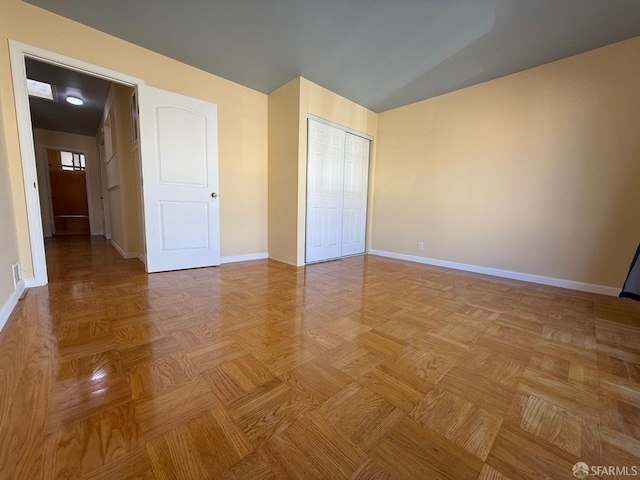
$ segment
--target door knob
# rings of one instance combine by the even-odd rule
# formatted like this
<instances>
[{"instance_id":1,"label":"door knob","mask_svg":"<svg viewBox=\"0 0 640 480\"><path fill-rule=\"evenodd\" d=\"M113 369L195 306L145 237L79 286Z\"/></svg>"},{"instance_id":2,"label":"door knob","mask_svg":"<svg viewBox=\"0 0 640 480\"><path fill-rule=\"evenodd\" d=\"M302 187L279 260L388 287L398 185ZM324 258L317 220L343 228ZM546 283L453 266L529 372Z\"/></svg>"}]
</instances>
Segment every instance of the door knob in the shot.
<instances>
[{"instance_id":1,"label":"door knob","mask_svg":"<svg viewBox=\"0 0 640 480\"><path fill-rule=\"evenodd\" d=\"M219 195L215 192L212 192L211 195L212 198L217 198L218 196Z\"/></svg>"}]
</instances>

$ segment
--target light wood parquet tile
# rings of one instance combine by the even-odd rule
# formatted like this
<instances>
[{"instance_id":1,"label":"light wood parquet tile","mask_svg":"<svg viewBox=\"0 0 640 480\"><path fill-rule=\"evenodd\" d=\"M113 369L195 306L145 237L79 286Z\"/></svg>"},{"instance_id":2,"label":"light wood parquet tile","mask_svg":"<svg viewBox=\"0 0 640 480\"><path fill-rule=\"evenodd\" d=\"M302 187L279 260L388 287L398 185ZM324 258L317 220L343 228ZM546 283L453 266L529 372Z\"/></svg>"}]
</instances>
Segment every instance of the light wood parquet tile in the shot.
<instances>
[{"instance_id":1,"label":"light wood parquet tile","mask_svg":"<svg viewBox=\"0 0 640 480\"><path fill-rule=\"evenodd\" d=\"M469 350L470 346L458 342L454 340L439 336L429 332L409 339L410 344L426 352L432 352L436 354L450 357L456 359L463 355Z\"/></svg>"},{"instance_id":2,"label":"light wood parquet tile","mask_svg":"<svg viewBox=\"0 0 640 480\"><path fill-rule=\"evenodd\" d=\"M568 382L569 374L569 370L572 363L568 360L558 358L554 356L536 352L530 356L530 360L526 367L556 378L561 381Z\"/></svg>"},{"instance_id":3,"label":"light wood parquet tile","mask_svg":"<svg viewBox=\"0 0 640 480\"><path fill-rule=\"evenodd\" d=\"M598 377L599 381L599 391L604 395L628 404L640 409L640 392L637 387L638 383L621 377L601 372Z\"/></svg>"},{"instance_id":4,"label":"light wood parquet tile","mask_svg":"<svg viewBox=\"0 0 640 480\"><path fill-rule=\"evenodd\" d=\"M636 383L640 383L640 355L628 352L617 350L607 349L598 352L598 368L602 371L630 380Z\"/></svg>"},{"instance_id":5,"label":"light wood parquet tile","mask_svg":"<svg viewBox=\"0 0 640 480\"><path fill-rule=\"evenodd\" d=\"M458 480L477 479L482 468L483 462L456 445L430 429L425 429L409 417L405 417L400 423L373 452L373 458L395 477L405 479L419 479L432 478L452 480Z\"/></svg>"},{"instance_id":6,"label":"light wood parquet tile","mask_svg":"<svg viewBox=\"0 0 640 480\"><path fill-rule=\"evenodd\" d=\"M233 359L223 363L218 366L203 372L203 376L211 389L225 406L233 401L276 378L263 364L250 355L246 355L241 357Z\"/></svg>"},{"instance_id":7,"label":"light wood parquet tile","mask_svg":"<svg viewBox=\"0 0 640 480\"><path fill-rule=\"evenodd\" d=\"M487 378L510 387L516 387L520 380L520 378L525 366L516 360L511 359L508 355L504 355L498 352L492 352L481 347L474 346L459 360L458 365L465 367L467 369Z\"/></svg>"},{"instance_id":8,"label":"light wood parquet tile","mask_svg":"<svg viewBox=\"0 0 640 480\"><path fill-rule=\"evenodd\" d=\"M427 333L439 325L439 323L435 321L431 325L427 325L413 321L409 321L405 320L404 316L399 316L384 323L376 328L376 331L397 339L406 341L419 335L425 333Z\"/></svg>"},{"instance_id":9,"label":"light wood parquet tile","mask_svg":"<svg viewBox=\"0 0 640 480\"><path fill-rule=\"evenodd\" d=\"M542 478L570 478L570 473L573 465L581 459L545 441L536 436L518 428L512 426L505 422L499 431L486 463L499 473L512 479L533 480L538 480Z\"/></svg>"},{"instance_id":10,"label":"light wood parquet tile","mask_svg":"<svg viewBox=\"0 0 640 480\"><path fill-rule=\"evenodd\" d=\"M384 358L383 356L372 352L350 342L346 342L327 352L321 357L316 360L320 363L330 364L355 380L365 375L383 362Z\"/></svg>"},{"instance_id":11,"label":"light wood parquet tile","mask_svg":"<svg viewBox=\"0 0 640 480\"><path fill-rule=\"evenodd\" d=\"M81 480L155 480L150 461L145 446L137 448L118 458L80 477Z\"/></svg>"},{"instance_id":12,"label":"light wood parquet tile","mask_svg":"<svg viewBox=\"0 0 640 480\"><path fill-rule=\"evenodd\" d=\"M487 464L485 464L477 480L512 480L507 477L491 467Z\"/></svg>"},{"instance_id":13,"label":"light wood parquet tile","mask_svg":"<svg viewBox=\"0 0 640 480\"><path fill-rule=\"evenodd\" d=\"M521 345L497 338L485 331L472 346L483 348L486 350L498 352L502 355L506 356L522 364L527 365L533 353L534 353L531 348L531 344L527 344Z\"/></svg>"},{"instance_id":14,"label":"light wood parquet tile","mask_svg":"<svg viewBox=\"0 0 640 480\"><path fill-rule=\"evenodd\" d=\"M421 381L419 385L415 380L419 377L408 375L403 371L382 364L360 378L360 383L387 400L392 404L406 412L410 412L422 398L431 386L428 382Z\"/></svg>"},{"instance_id":15,"label":"light wood parquet tile","mask_svg":"<svg viewBox=\"0 0 640 480\"><path fill-rule=\"evenodd\" d=\"M326 401L319 410L327 419L331 423L363 451L370 452L390 433L406 414L403 410L393 405L378 395L356 383L352 384Z\"/></svg>"},{"instance_id":16,"label":"light wood parquet tile","mask_svg":"<svg viewBox=\"0 0 640 480\"><path fill-rule=\"evenodd\" d=\"M515 397L507 416L507 420L522 429L548 442L577 456L581 454L582 424L582 418L571 411L534 395L519 394Z\"/></svg>"},{"instance_id":17,"label":"light wood parquet tile","mask_svg":"<svg viewBox=\"0 0 640 480\"><path fill-rule=\"evenodd\" d=\"M181 348L178 342L170 335L153 340L148 343L125 349L118 349L119 356L124 368L128 369L141 363L154 361L153 360L169 354L179 352Z\"/></svg>"},{"instance_id":18,"label":"light wood parquet tile","mask_svg":"<svg viewBox=\"0 0 640 480\"><path fill-rule=\"evenodd\" d=\"M621 453L617 454L628 458L626 465L634 465L640 457L640 440L628 437L628 436L618 431L605 427L600 427L600 437L606 454L606 449L616 449Z\"/></svg>"},{"instance_id":19,"label":"light wood parquet tile","mask_svg":"<svg viewBox=\"0 0 640 480\"><path fill-rule=\"evenodd\" d=\"M411 413L411 417L426 427L430 428L470 453L484 461L489 453L494 439L497 434L502 422L502 417L492 414L480 407L449 392L440 389L436 387L428 392Z\"/></svg>"},{"instance_id":20,"label":"light wood parquet tile","mask_svg":"<svg viewBox=\"0 0 640 480\"><path fill-rule=\"evenodd\" d=\"M132 452L136 449L145 446L140 429L135 417L135 410L132 405L125 405L63 427L50 436L48 449L51 453L51 458L47 463L46 476L53 479L60 478L77 478L88 475L92 472Z\"/></svg>"},{"instance_id":21,"label":"light wood parquet tile","mask_svg":"<svg viewBox=\"0 0 640 480\"><path fill-rule=\"evenodd\" d=\"M344 339L338 336L333 334L328 330L322 327L318 327L311 330L304 331L298 338L301 341L311 343L314 349L319 352L321 356L344 343Z\"/></svg>"},{"instance_id":22,"label":"light wood parquet tile","mask_svg":"<svg viewBox=\"0 0 640 480\"><path fill-rule=\"evenodd\" d=\"M0 475L9 478L37 478L42 476L41 466L44 461L44 455L41 446L44 442L46 419L45 414L47 407L48 395L52 382L51 346L48 337L39 341L35 341L35 347L25 361L12 401L9 414L3 415L2 432L0 436Z\"/></svg>"},{"instance_id":23,"label":"light wood parquet tile","mask_svg":"<svg viewBox=\"0 0 640 480\"><path fill-rule=\"evenodd\" d=\"M600 395L600 416L601 424L613 430L618 431L636 439L640 440L640 408L614 399L608 396Z\"/></svg>"},{"instance_id":24,"label":"light wood parquet tile","mask_svg":"<svg viewBox=\"0 0 640 480\"><path fill-rule=\"evenodd\" d=\"M137 260L123 260L104 240L93 238L61 237L46 241L50 285L30 289L0 333L0 478L13 480L66 479L98 480L347 478L356 479L542 480L572 478L571 468L578 460L593 465L640 465L640 303L371 256L356 257L298 268L268 260L148 275Z\"/></svg>"},{"instance_id":25,"label":"light wood parquet tile","mask_svg":"<svg viewBox=\"0 0 640 480\"><path fill-rule=\"evenodd\" d=\"M273 472L266 461L260 453L255 452L247 456L237 463L231 468L225 471L219 478L222 480L275 480L276 478Z\"/></svg>"},{"instance_id":26,"label":"light wood parquet tile","mask_svg":"<svg viewBox=\"0 0 640 480\"><path fill-rule=\"evenodd\" d=\"M380 465L373 460L369 459L369 460L362 464L356 472L352 475L350 480L393 480L394 478L391 474Z\"/></svg>"},{"instance_id":27,"label":"light wood parquet tile","mask_svg":"<svg viewBox=\"0 0 640 480\"><path fill-rule=\"evenodd\" d=\"M121 326L115 328L115 322L112 322L113 327L113 335L116 349L123 350L129 349L138 346L147 344L155 340L161 339L167 335L167 331L156 322L151 321L146 318L139 319L135 318L128 318L126 324L119 322Z\"/></svg>"},{"instance_id":28,"label":"light wood parquet tile","mask_svg":"<svg viewBox=\"0 0 640 480\"><path fill-rule=\"evenodd\" d=\"M232 339L224 339L224 340L205 345L195 350L188 352L187 356L195 367L201 373L229 361L246 356L249 353Z\"/></svg>"},{"instance_id":29,"label":"light wood parquet tile","mask_svg":"<svg viewBox=\"0 0 640 480\"><path fill-rule=\"evenodd\" d=\"M430 386L438 382L456 363L452 358L422 350L411 346L407 346L392 357L385 361L383 364L396 371L405 372L405 376L409 376L412 382L423 386L424 389L429 390Z\"/></svg>"},{"instance_id":30,"label":"light wood parquet tile","mask_svg":"<svg viewBox=\"0 0 640 480\"><path fill-rule=\"evenodd\" d=\"M172 353L156 359L151 362L151 376L152 380L157 386L157 391L190 382L199 378L199 373L187 357L182 352Z\"/></svg>"},{"instance_id":31,"label":"light wood parquet tile","mask_svg":"<svg viewBox=\"0 0 640 480\"><path fill-rule=\"evenodd\" d=\"M317 412L311 412L303 416L287 429L268 440L265 449L266 455L277 460L271 460L272 464L278 466L276 471L282 478L317 478L348 479L366 459L366 454L328 423L326 419Z\"/></svg>"},{"instance_id":32,"label":"light wood parquet tile","mask_svg":"<svg viewBox=\"0 0 640 480\"><path fill-rule=\"evenodd\" d=\"M306 400L278 379L274 379L246 394L234 401L228 407L230 414L246 437L257 446L288 427L288 426L311 407Z\"/></svg>"},{"instance_id":33,"label":"light wood parquet tile","mask_svg":"<svg viewBox=\"0 0 640 480\"><path fill-rule=\"evenodd\" d=\"M453 320L452 321L448 321L441 327L434 331L435 334L439 336L462 344L469 345L473 344L479 338L483 331L481 330L470 326L464 323ZM450 317L446 317L447 320Z\"/></svg>"},{"instance_id":34,"label":"light wood parquet tile","mask_svg":"<svg viewBox=\"0 0 640 480\"><path fill-rule=\"evenodd\" d=\"M181 425L195 417L218 406L220 402L210 389L204 380L198 380L178 386L161 394L152 396L136 403L136 416L146 441L153 439L153 438Z\"/></svg>"},{"instance_id":35,"label":"light wood parquet tile","mask_svg":"<svg viewBox=\"0 0 640 480\"><path fill-rule=\"evenodd\" d=\"M207 475L203 462L198 453L198 448L190 433L187 425L182 425L145 444L151 461L152 470L155 477L162 480L185 479L192 480L205 479Z\"/></svg>"},{"instance_id":36,"label":"light wood parquet tile","mask_svg":"<svg viewBox=\"0 0 640 480\"><path fill-rule=\"evenodd\" d=\"M508 386L479 375L472 371L455 365L437 384L438 387L464 399L482 408L495 415L502 416L507 412L515 395L516 390Z\"/></svg>"},{"instance_id":37,"label":"light wood parquet tile","mask_svg":"<svg viewBox=\"0 0 640 480\"><path fill-rule=\"evenodd\" d=\"M281 375L280 378L293 390L300 395L305 398L307 402L316 407L320 406L330 397L346 388L352 382L351 378L334 367L328 366L323 366L313 361L310 361Z\"/></svg>"},{"instance_id":38,"label":"light wood parquet tile","mask_svg":"<svg viewBox=\"0 0 640 480\"><path fill-rule=\"evenodd\" d=\"M595 389L584 389L569 383L560 381L555 378L529 369L525 369L517 390L540 398L564 408L577 414L584 418L598 419L598 406L599 400Z\"/></svg>"},{"instance_id":39,"label":"light wood parquet tile","mask_svg":"<svg viewBox=\"0 0 640 480\"><path fill-rule=\"evenodd\" d=\"M363 333L352 339L352 343L381 356L388 357L401 350L406 346L406 342L403 341L391 336L377 330L371 330Z\"/></svg>"}]
</instances>

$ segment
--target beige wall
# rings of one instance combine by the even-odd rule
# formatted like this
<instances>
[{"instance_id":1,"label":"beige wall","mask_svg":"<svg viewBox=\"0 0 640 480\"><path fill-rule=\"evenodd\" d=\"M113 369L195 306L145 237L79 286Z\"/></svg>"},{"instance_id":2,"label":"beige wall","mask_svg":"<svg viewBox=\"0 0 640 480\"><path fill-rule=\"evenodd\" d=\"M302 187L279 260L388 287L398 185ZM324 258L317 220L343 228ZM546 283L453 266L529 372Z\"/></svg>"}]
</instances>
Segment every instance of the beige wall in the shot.
<instances>
[{"instance_id":1,"label":"beige wall","mask_svg":"<svg viewBox=\"0 0 640 480\"><path fill-rule=\"evenodd\" d=\"M269 95L269 253L270 257L298 266L305 264L306 182L307 146L307 116L311 114L373 137L377 127L377 114L304 78L299 77ZM371 171L374 172L375 158L375 141L371 153Z\"/></svg>"},{"instance_id":2,"label":"beige wall","mask_svg":"<svg viewBox=\"0 0 640 480\"><path fill-rule=\"evenodd\" d=\"M269 213L268 218L268 249L270 258L297 265L297 237L298 173L300 106L300 81L299 77L268 95L268 134L269 156L268 177L269 181L268 198Z\"/></svg>"},{"instance_id":3,"label":"beige wall","mask_svg":"<svg viewBox=\"0 0 640 480\"><path fill-rule=\"evenodd\" d=\"M142 225L140 168L137 144L133 145L130 109L130 99L135 89L117 84L112 84L106 103L100 128L103 132L110 128L111 135L105 135L104 144L111 143L111 148L101 146L101 152L106 191L105 196L109 211L110 240L123 252L129 257L137 256L144 253L143 241L140 234Z\"/></svg>"},{"instance_id":4,"label":"beige wall","mask_svg":"<svg viewBox=\"0 0 640 480\"><path fill-rule=\"evenodd\" d=\"M90 202L90 213L92 229L92 235L103 235L100 176L99 172L100 164L98 160L96 138L91 136L79 135L49 130L34 129L33 133L37 162L38 183L42 213L43 229L46 237L51 235L50 198L47 179L48 173L48 168L45 148L51 147L61 150L86 152L87 178L87 184Z\"/></svg>"},{"instance_id":5,"label":"beige wall","mask_svg":"<svg viewBox=\"0 0 640 480\"><path fill-rule=\"evenodd\" d=\"M218 105L221 249L222 256L265 252L267 248L267 96L263 94L184 64L17 0L3 0L0 13L0 94L6 146L1 154L8 158L20 256L26 276L32 276L32 267L16 119L9 60L8 39L15 40L143 79L149 85L212 102Z\"/></svg>"},{"instance_id":6,"label":"beige wall","mask_svg":"<svg viewBox=\"0 0 640 480\"><path fill-rule=\"evenodd\" d=\"M376 249L620 288L640 237L640 88L640 37L381 114L379 118L372 247ZM419 241L424 242L424 251L416 250Z\"/></svg>"},{"instance_id":7,"label":"beige wall","mask_svg":"<svg viewBox=\"0 0 640 480\"><path fill-rule=\"evenodd\" d=\"M0 117L0 310L10 296L14 292L14 288L11 265L20 258L19 256L11 193L11 184L8 169L8 160L5 147L4 129L2 127L2 120ZM0 98L0 105L4 103L4 99Z\"/></svg>"}]
</instances>

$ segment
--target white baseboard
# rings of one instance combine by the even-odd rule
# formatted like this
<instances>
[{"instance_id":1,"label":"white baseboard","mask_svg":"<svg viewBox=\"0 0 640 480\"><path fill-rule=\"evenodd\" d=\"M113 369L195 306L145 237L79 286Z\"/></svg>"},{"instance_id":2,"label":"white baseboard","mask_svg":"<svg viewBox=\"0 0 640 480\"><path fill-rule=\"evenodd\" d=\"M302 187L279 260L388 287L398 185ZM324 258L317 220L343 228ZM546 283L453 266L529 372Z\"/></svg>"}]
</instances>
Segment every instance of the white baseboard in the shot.
<instances>
[{"instance_id":1,"label":"white baseboard","mask_svg":"<svg viewBox=\"0 0 640 480\"><path fill-rule=\"evenodd\" d=\"M111 240L112 238L111 234L105 234L105 239L107 240Z\"/></svg>"},{"instance_id":2,"label":"white baseboard","mask_svg":"<svg viewBox=\"0 0 640 480\"><path fill-rule=\"evenodd\" d=\"M0 309L0 331L2 330L14 309L18 301L25 289L25 283L24 279L19 282L17 286L6 301L2 305Z\"/></svg>"},{"instance_id":3,"label":"white baseboard","mask_svg":"<svg viewBox=\"0 0 640 480\"><path fill-rule=\"evenodd\" d=\"M268 252L261 252L259 253L247 254L221 257L220 262L222 264L232 263L239 262L255 260L268 259Z\"/></svg>"},{"instance_id":4,"label":"white baseboard","mask_svg":"<svg viewBox=\"0 0 640 480\"><path fill-rule=\"evenodd\" d=\"M138 253L132 252L125 252L114 240L110 240L111 245L112 245L121 256L126 259L137 259L138 257Z\"/></svg>"},{"instance_id":5,"label":"white baseboard","mask_svg":"<svg viewBox=\"0 0 640 480\"><path fill-rule=\"evenodd\" d=\"M273 256L269 255L268 257L269 259L283 263L297 268L298 266L296 263L290 262Z\"/></svg>"},{"instance_id":6,"label":"white baseboard","mask_svg":"<svg viewBox=\"0 0 640 480\"><path fill-rule=\"evenodd\" d=\"M598 285L569 280L511 271L441 260L392 252L371 249L369 253L375 255L402 260L465 271L490 275L505 278L540 284L581 291L611 296L618 296L621 290L620 288Z\"/></svg>"},{"instance_id":7,"label":"white baseboard","mask_svg":"<svg viewBox=\"0 0 640 480\"><path fill-rule=\"evenodd\" d=\"M137 256L137 257L142 263L146 265L146 255L142 253L138 253Z\"/></svg>"},{"instance_id":8,"label":"white baseboard","mask_svg":"<svg viewBox=\"0 0 640 480\"><path fill-rule=\"evenodd\" d=\"M35 278L31 277L32 278L27 278L23 279L23 280L25 284L25 288L31 288L46 285L46 283L38 283Z\"/></svg>"}]
</instances>

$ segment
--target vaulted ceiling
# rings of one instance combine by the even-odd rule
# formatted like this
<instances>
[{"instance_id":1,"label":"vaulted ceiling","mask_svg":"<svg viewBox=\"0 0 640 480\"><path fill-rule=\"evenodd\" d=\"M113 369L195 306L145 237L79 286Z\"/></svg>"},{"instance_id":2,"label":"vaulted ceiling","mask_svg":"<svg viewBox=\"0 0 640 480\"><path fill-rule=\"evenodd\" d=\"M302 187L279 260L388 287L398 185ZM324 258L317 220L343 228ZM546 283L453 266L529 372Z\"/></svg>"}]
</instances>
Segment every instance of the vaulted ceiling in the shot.
<instances>
[{"instance_id":1,"label":"vaulted ceiling","mask_svg":"<svg viewBox=\"0 0 640 480\"><path fill-rule=\"evenodd\" d=\"M160 0L29 0L30 3L267 94L297 76L302 76L377 112L383 111L536 66L635 36L640 35L640 1L636 0L184 0L178 1Z\"/></svg>"}]
</instances>

